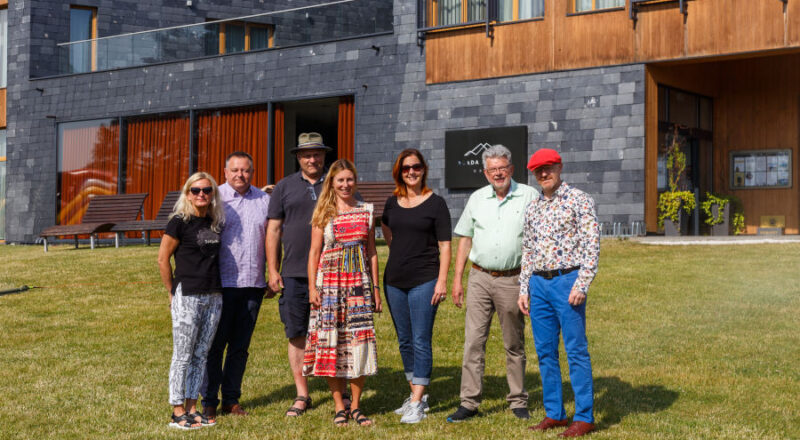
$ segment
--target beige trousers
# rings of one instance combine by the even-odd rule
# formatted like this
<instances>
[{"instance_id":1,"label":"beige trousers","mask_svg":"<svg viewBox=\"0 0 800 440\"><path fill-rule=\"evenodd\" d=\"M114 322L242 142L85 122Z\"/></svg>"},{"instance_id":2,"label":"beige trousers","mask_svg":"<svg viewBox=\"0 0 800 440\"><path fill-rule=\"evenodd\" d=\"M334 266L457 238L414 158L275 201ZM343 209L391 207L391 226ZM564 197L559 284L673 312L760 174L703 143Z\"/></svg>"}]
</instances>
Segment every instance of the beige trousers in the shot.
<instances>
[{"instance_id":1,"label":"beige trousers","mask_svg":"<svg viewBox=\"0 0 800 440\"><path fill-rule=\"evenodd\" d=\"M506 397L511 408L527 408L528 394L524 386L524 378L526 366L526 358L524 346L524 318L517 305L519 291L518 276L496 277L472 268L469 273L468 285L466 297L465 338L460 395L461 405L471 410L476 410L481 402L485 364L485 350L493 315L496 311L501 326L506 357L506 367L509 392Z\"/></svg>"}]
</instances>

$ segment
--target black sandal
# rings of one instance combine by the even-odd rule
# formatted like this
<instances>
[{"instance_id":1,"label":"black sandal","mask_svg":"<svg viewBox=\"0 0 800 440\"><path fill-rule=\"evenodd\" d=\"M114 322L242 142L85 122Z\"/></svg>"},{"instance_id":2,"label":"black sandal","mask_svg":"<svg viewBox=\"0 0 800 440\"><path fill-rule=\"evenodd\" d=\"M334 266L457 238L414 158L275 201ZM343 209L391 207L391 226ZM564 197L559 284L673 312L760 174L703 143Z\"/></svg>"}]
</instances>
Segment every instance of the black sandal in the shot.
<instances>
[{"instance_id":1,"label":"black sandal","mask_svg":"<svg viewBox=\"0 0 800 440\"><path fill-rule=\"evenodd\" d=\"M348 423L349 413L345 410L341 410L335 413L333 421L334 425L339 426L346 426Z\"/></svg>"},{"instance_id":2,"label":"black sandal","mask_svg":"<svg viewBox=\"0 0 800 440\"><path fill-rule=\"evenodd\" d=\"M189 413L188 416L193 419L194 423L200 423L203 426L213 426L217 423L215 419L210 419L207 417L203 415L198 412L193 412L195 413ZM200 421L196 422L199 417Z\"/></svg>"},{"instance_id":3,"label":"black sandal","mask_svg":"<svg viewBox=\"0 0 800 440\"><path fill-rule=\"evenodd\" d=\"M360 408L356 408L351 411L351 416L354 421L360 426L372 426L372 420L365 416Z\"/></svg>"},{"instance_id":4,"label":"black sandal","mask_svg":"<svg viewBox=\"0 0 800 440\"><path fill-rule=\"evenodd\" d=\"M293 405L286 411L286 417L298 417L304 414L307 410L311 409L312 405L312 401L311 397L297 396L293 402L305 402L305 408L299 408Z\"/></svg>"},{"instance_id":5,"label":"black sandal","mask_svg":"<svg viewBox=\"0 0 800 440\"><path fill-rule=\"evenodd\" d=\"M185 413L180 416L176 416L173 412L172 417L172 422L168 425L169 427L184 430L193 430L201 428L203 426L191 426L197 424L198 424L194 419L190 418L189 414ZM182 425L181 422L185 422Z\"/></svg>"},{"instance_id":6,"label":"black sandal","mask_svg":"<svg viewBox=\"0 0 800 440\"><path fill-rule=\"evenodd\" d=\"M342 394L342 399L345 406L345 410L349 413L351 407L351 403L352 401L350 396L347 392Z\"/></svg>"}]
</instances>

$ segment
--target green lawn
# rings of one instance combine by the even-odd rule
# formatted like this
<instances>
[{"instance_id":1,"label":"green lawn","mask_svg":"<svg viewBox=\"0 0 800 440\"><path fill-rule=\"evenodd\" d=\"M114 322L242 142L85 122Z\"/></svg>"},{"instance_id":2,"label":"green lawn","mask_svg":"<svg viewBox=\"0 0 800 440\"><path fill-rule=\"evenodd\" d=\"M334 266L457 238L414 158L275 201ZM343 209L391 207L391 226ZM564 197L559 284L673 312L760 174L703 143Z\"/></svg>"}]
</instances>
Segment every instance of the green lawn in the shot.
<instances>
[{"instance_id":1,"label":"green lawn","mask_svg":"<svg viewBox=\"0 0 800 440\"><path fill-rule=\"evenodd\" d=\"M534 434L524 430L531 422L517 421L505 405L506 386L502 341L496 321L488 345L484 399L479 419L455 425L445 423L446 416L457 407L463 339L463 311L454 307L450 299L440 308L435 330L431 415L419 425L406 426L391 412L408 395L389 312L376 319L379 342L379 376L368 379L364 408L377 424L372 428L334 428L331 422L333 406L323 380L311 380L315 408L296 421L282 416L295 394L286 359L286 345L275 299L264 301L254 338L241 402L252 414L246 418L221 417L218 426L187 434L167 429L170 408L167 402L167 376L171 353L171 331L167 295L157 278L156 247L99 248L93 251L58 245L45 255L40 247L0 246L0 290L27 284L45 288L0 297L0 384L0 438L235 438L252 439L275 438L555 438L555 433ZM595 412L599 429L591 438L715 438L797 438L800 427L800 272L800 244L677 247L663 247L608 240L603 242L600 272L591 290L587 313L596 392ZM528 354L527 383L534 422L543 417L538 369L528 323ZM565 390L569 390L568 376L564 365Z\"/></svg>"}]
</instances>

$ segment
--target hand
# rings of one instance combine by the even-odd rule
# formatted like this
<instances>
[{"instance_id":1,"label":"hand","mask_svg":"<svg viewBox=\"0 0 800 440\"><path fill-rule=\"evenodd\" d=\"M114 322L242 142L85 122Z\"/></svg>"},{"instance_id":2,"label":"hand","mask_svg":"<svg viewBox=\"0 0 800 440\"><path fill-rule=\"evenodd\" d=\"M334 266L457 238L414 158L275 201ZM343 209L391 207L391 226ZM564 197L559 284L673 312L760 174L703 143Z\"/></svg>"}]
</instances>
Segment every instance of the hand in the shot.
<instances>
[{"instance_id":1,"label":"hand","mask_svg":"<svg viewBox=\"0 0 800 440\"><path fill-rule=\"evenodd\" d=\"M520 310L524 315L529 316L530 316L529 309L529 299L528 295L519 295L518 302L518 306Z\"/></svg>"},{"instance_id":2,"label":"hand","mask_svg":"<svg viewBox=\"0 0 800 440\"><path fill-rule=\"evenodd\" d=\"M319 308L321 305L321 299L319 294L318 291L315 286L309 286L309 304L310 302L312 308L315 309Z\"/></svg>"},{"instance_id":3,"label":"hand","mask_svg":"<svg viewBox=\"0 0 800 440\"><path fill-rule=\"evenodd\" d=\"M270 273L269 277L269 281L268 285L270 290L275 294L283 290L284 286L282 279L279 273Z\"/></svg>"},{"instance_id":4,"label":"hand","mask_svg":"<svg viewBox=\"0 0 800 440\"><path fill-rule=\"evenodd\" d=\"M462 306L462 302L464 294L463 290L463 286L461 282L455 281L452 288L452 294L453 302L456 307L461 308Z\"/></svg>"},{"instance_id":5,"label":"hand","mask_svg":"<svg viewBox=\"0 0 800 440\"><path fill-rule=\"evenodd\" d=\"M445 300L447 295L447 291L446 280L440 280L436 283L435 287L433 297L432 295L431 305L436 305Z\"/></svg>"},{"instance_id":6,"label":"hand","mask_svg":"<svg viewBox=\"0 0 800 440\"><path fill-rule=\"evenodd\" d=\"M265 290L265 298L270 299L275 297L276 296L276 292L272 290L270 286L268 285Z\"/></svg>"},{"instance_id":7,"label":"hand","mask_svg":"<svg viewBox=\"0 0 800 440\"><path fill-rule=\"evenodd\" d=\"M374 287L376 288L373 288L373 301L374 307L373 312L376 313L381 313L382 311L382 302L380 293L380 289L378 287Z\"/></svg>"},{"instance_id":8,"label":"hand","mask_svg":"<svg viewBox=\"0 0 800 440\"><path fill-rule=\"evenodd\" d=\"M586 295L578 290L573 288L568 298L569 304L573 306L578 306L584 303L586 299Z\"/></svg>"}]
</instances>

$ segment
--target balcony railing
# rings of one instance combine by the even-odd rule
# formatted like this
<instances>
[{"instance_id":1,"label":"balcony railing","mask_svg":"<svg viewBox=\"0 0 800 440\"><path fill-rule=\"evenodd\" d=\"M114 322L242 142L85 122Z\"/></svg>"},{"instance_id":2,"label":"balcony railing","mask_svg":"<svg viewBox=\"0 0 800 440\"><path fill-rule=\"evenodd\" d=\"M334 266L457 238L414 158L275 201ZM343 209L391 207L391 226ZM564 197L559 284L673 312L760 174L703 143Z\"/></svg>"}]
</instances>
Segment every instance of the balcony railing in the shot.
<instances>
[{"instance_id":1,"label":"balcony railing","mask_svg":"<svg viewBox=\"0 0 800 440\"><path fill-rule=\"evenodd\" d=\"M181 61L216 55L279 48L345 39L374 34L391 32L393 28L392 0L340 0L318 5L301 7L203 23L169 27L145 31L58 44L58 74L68 74L140 66Z\"/></svg>"}]
</instances>

